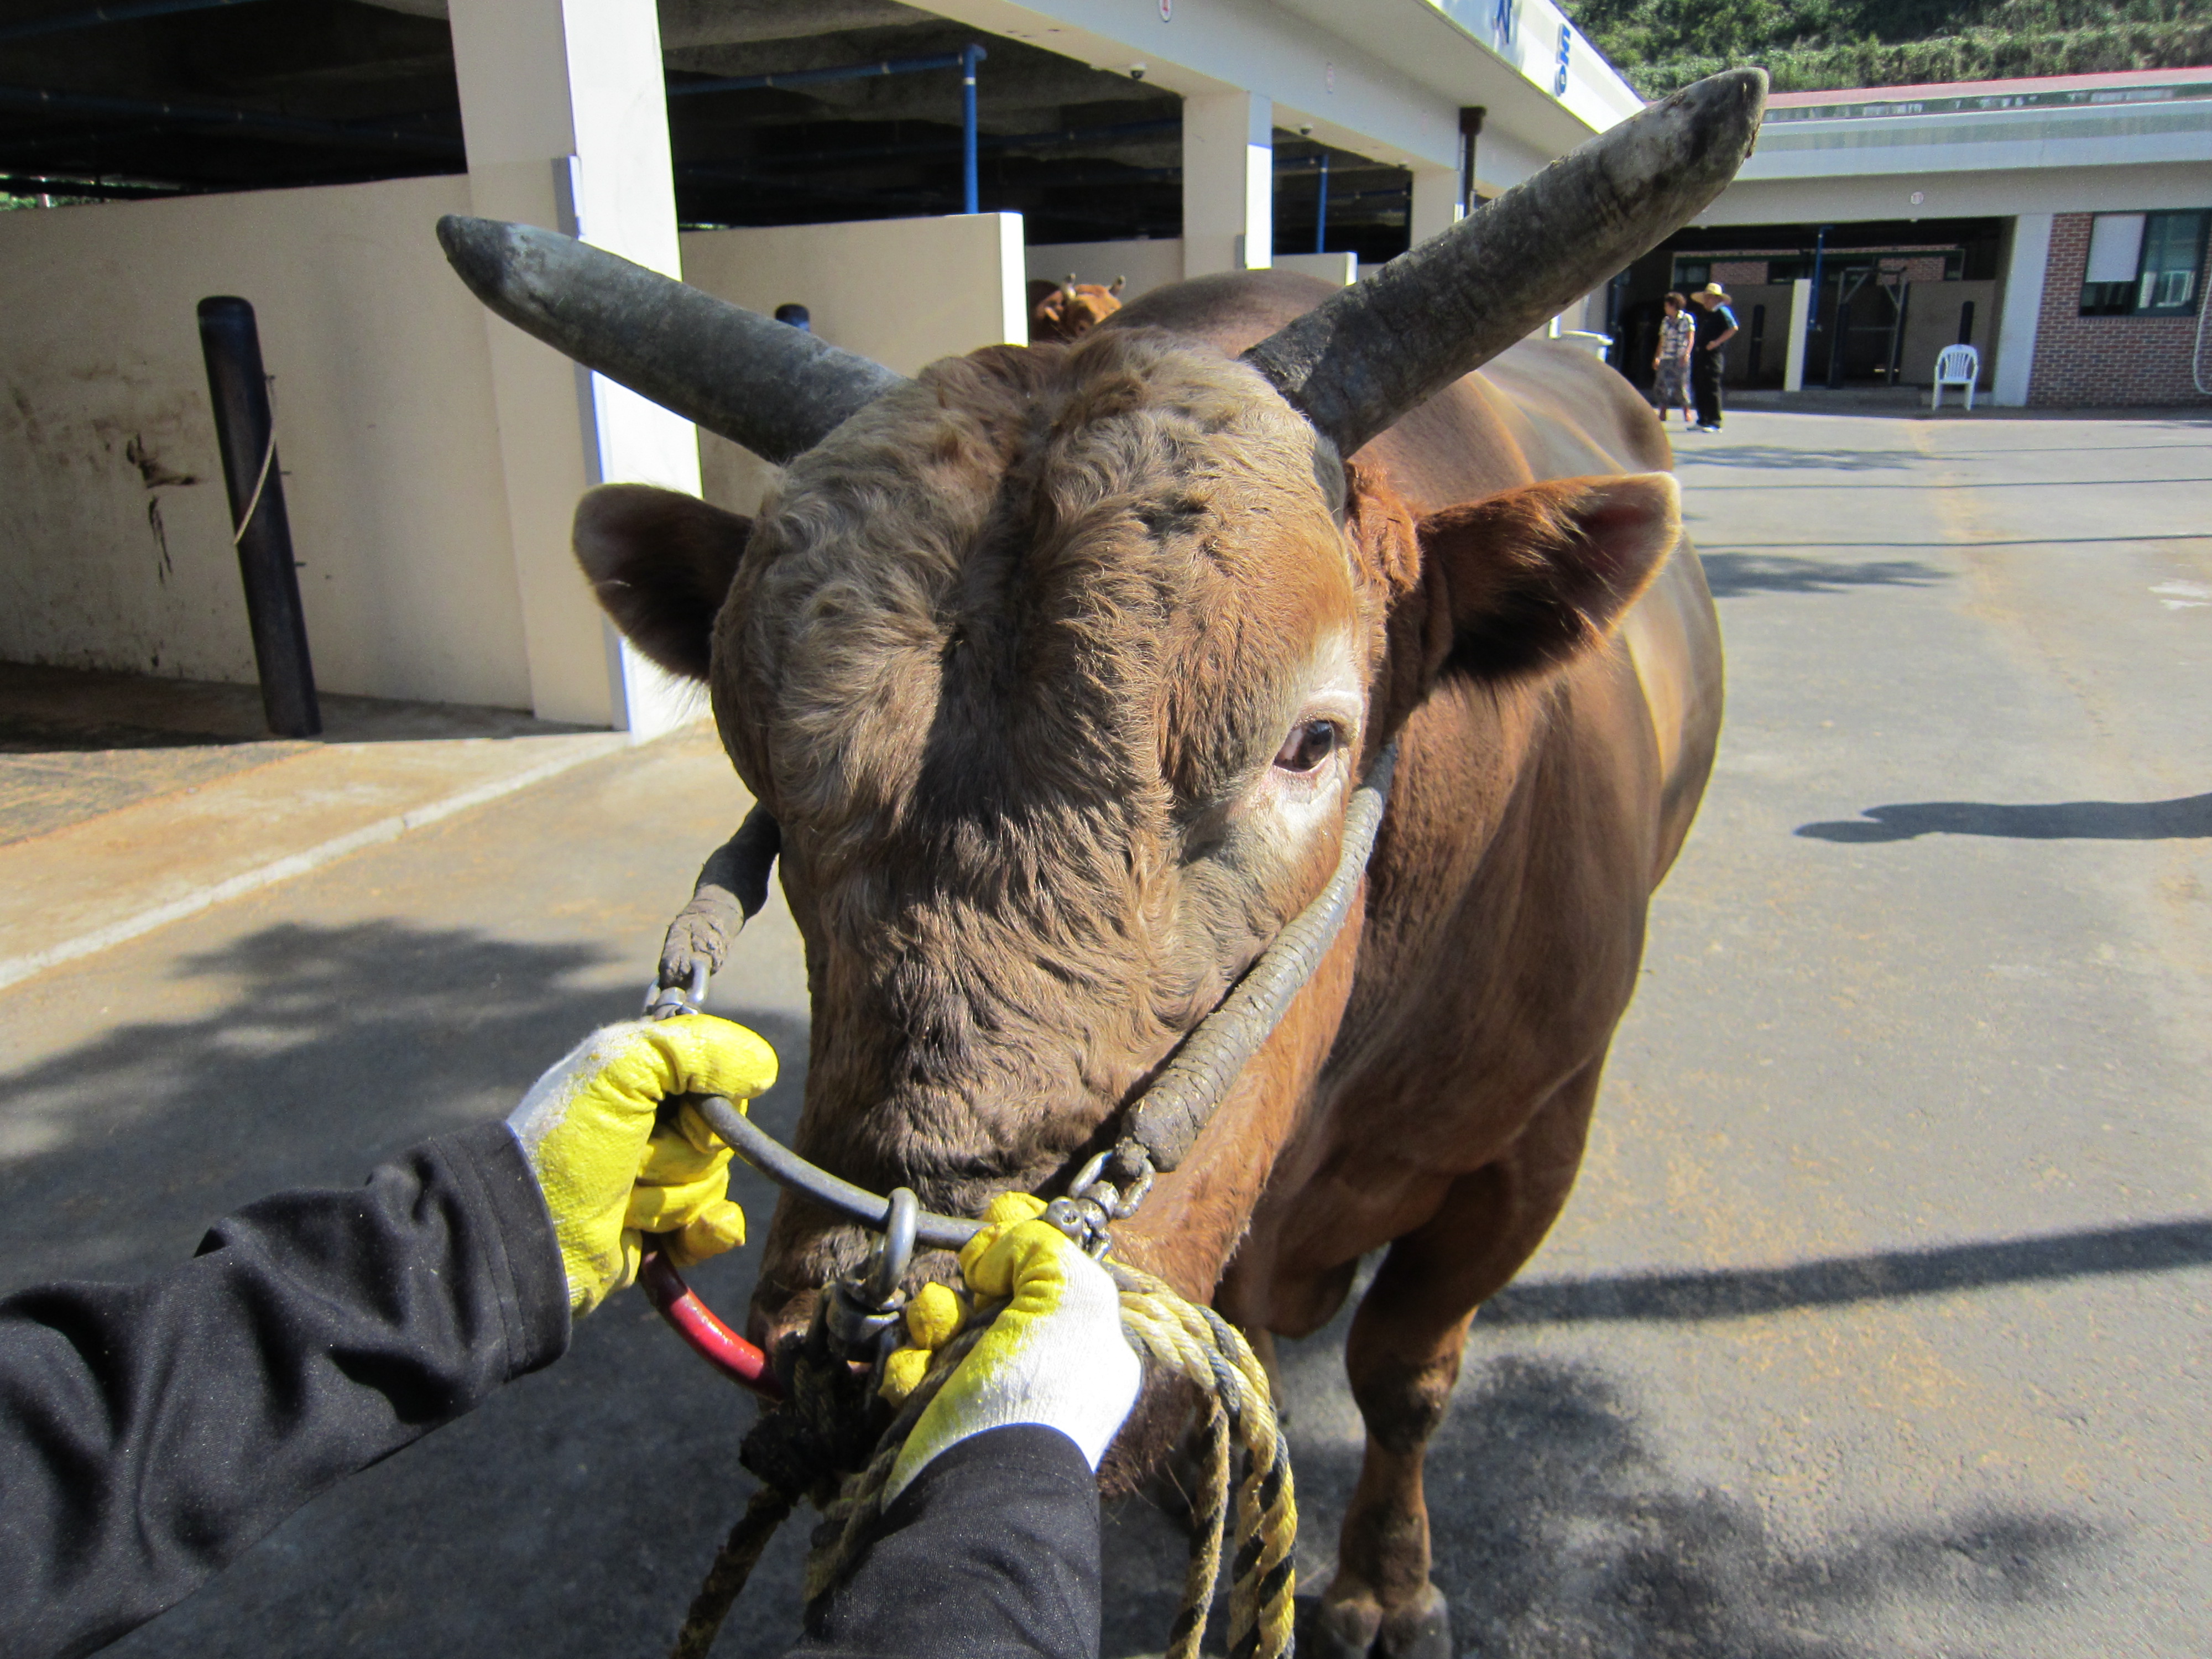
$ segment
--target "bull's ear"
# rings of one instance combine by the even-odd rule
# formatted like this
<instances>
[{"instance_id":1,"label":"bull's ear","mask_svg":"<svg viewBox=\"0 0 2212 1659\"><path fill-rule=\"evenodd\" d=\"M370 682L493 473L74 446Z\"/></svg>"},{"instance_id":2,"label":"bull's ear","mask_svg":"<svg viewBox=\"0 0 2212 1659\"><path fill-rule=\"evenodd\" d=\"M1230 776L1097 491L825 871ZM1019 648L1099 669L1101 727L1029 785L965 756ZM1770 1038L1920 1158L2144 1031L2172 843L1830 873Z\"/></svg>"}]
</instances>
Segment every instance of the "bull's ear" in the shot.
<instances>
[{"instance_id":1,"label":"bull's ear","mask_svg":"<svg viewBox=\"0 0 2212 1659\"><path fill-rule=\"evenodd\" d=\"M587 492L579 503L574 523L574 550L599 601L624 635L652 660L677 675L703 680L708 676L714 627L751 531L751 521L687 495L641 485L605 485Z\"/></svg>"},{"instance_id":2,"label":"bull's ear","mask_svg":"<svg viewBox=\"0 0 2212 1659\"><path fill-rule=\"evenodd\" d=\"M1434 670L1453 669L1486 678L1512 678L1545 672L1599 645L1661 568L1680 536L1679 495L1671 475L1654 473L1547 481L1437 511L1419 521L1425 569L1449 606L1449 641Z\"/></svg>"}]
</instances>

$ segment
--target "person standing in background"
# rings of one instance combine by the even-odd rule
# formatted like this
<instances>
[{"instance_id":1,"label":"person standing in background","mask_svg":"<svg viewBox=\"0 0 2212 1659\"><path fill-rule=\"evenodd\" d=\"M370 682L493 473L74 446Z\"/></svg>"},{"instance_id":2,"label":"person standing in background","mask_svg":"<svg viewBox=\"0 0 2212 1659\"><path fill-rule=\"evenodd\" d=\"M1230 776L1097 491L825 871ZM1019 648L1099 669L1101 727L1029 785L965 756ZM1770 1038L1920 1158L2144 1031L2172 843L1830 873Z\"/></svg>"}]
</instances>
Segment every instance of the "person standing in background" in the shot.
<instances>
[{"instance_id":1,"label":"person standing in background","mask_svg":"<svg viewBox=\"0 0 2212 1659\"><path fill-rule=\"evenodd\" d=\"M1678 407L1682 410L1686 427L1693 423L1690 385L1696 325L1688 313L1688 303L1681 294L1672 291L1664 296L1658 347L1654 363L1656 376L1651 398L1664 425L1668 410Z\"/></svg>"},{"instance_id":2,"label":"person standing in background","mask_svg":"<svg viewBox=\"0 0 2212 1659\"><path fill-rule=\"evenodd\" d=\"M1729 298L1719 282L1710 282L1694 297L1699 310L1694 319L1695 334L1692 380L1697 409L1697 430L1711 433L1721 430L1723 413L1721 385L1724 365L1723 349L1738 331L1737 322L1729 304Z\"/></svg>"}]
</instances>

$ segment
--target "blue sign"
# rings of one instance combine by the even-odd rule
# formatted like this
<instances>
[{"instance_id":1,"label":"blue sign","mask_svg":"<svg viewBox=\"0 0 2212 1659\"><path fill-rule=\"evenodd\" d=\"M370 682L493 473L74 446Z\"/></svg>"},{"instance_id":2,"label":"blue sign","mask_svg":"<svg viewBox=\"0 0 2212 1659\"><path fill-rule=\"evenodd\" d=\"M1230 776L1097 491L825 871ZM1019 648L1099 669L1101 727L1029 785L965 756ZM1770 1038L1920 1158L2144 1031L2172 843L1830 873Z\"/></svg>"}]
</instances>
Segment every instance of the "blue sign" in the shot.
<instances>
[{"instance_id":1,"label":"blue sign","mask_svg":"<svg viewBox=\"0 0 2212 1659\"><path fill-rule=\"evenodd\" d=\"M1567 90L1572 41L1572 30L1564 21L1559 28L1557 57L1556 73L1553 87L1554 96L1564 97Z\"/></svg>"}]
</instances>

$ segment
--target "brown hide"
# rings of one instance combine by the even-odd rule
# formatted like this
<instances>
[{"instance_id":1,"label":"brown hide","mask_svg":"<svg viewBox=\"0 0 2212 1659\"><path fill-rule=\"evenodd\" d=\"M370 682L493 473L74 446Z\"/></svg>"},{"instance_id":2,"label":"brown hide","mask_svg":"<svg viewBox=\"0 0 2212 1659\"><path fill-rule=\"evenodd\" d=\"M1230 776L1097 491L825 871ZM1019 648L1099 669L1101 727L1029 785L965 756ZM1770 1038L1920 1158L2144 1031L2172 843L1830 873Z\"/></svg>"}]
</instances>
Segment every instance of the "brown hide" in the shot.
<instances>
[{"instance_id":1,"label":"brown hide","mask_svg":"<svg viewBox=\"0 0 2212 1659\"><path fill-rule=\"evenodd\" d=\"M1468 1318L1532 1254L1571 1188L1607 1045L1635 985L1649 896L1682 842L1711 765L1722 707L1717 626L1696 558L1680 536L1665 437L1628 386L1576 349L1527 342L1419 409L1346 462L1234 354L1332 292L1309 278L1246 272L1147 294L1073 348L988 349L886 394L793 464L752 526L712 639L712 695L726 744L745 781L783 823L782 882L805 943L814 1024L799 1151L866 1186L913 1185L929 1207L974 1213L994 1189L1049 1189L1113 1135L1118 1112L1329 872L1352 781L1394 734L1401 755L1364 905L1179 1170L1164 1176L1116 1247L1255 1332L1309 1333L1340 1305L1363 1253L1390 1250L1355 1320L1346 1361L1370 1441L1316 1644L1326 1653L1436 1651L1443 1613L1428 1578L1419 1453L1449 1395ZM699 599L748 527L699 503L597 494L580 517L580 551L627 629L680 667L705 651ZM787 1196L768 1230L755 1334L788 1340L829 1278L858 1263L859 1233ZM1326 726L1346 743L1305 770L1298 735ZM669 550L620 548L623 525Z\"/></svg>"},{"instance_id":2,"label":"brown hide","mask_svg":"<svg viewBox=\"0 0 2212 1659\"><path fill-rule=\"evenodd\" d=\"M1304 1335L1334 1315L1359 1256L1433 1221L1465 1177L1489 1170L1517 1190L1464 1220L1495 1236L1495 1261L1466 1310L1501 1286L1541 1240L1571 1182L1589 1103L1569 1085L1595 1074L1634 986L1648 899L1686 836L1713 758L1723 700L1717 623L1695 554L1684 541L1611 639L1542 682L1510 690L1448 677L1406 712L1398 781L1372 865L1364 934L1340 941L1333 978L1317 981L1238 1087L1180 1176L1168 1177L1136 1224L1157 1246L1153 1264L1200 1292L1208 1265L1236 1253L1218 1302L1241 1324ZM1628 385L1575 347L1527 342L1409 416L1352 459L1371 490L1448 520L1470 503L1543 479L1667 468L1666 438ZM1124 308L1109 326L1173 328L1239 353L1328 292L1291 273L1255 273L1159 289ZM1517 1168L1516 1143L1547 1109L1572 1119L1540 1180Z\"/></svg>"},{"instance_id":3,"label":"brown hide","mask_svg":"<svg viewBox=\"0 0 2212 1659\"><path fill-rule=\"evenodd\" d=\"M1109 285L1092 283L1056 283L1040 279L1030 281L1026 290L1030 308L1030 337L1032 344L1071 343L1083 337L1121 309L1121 278Z\"/></svg>"}]
</instances>

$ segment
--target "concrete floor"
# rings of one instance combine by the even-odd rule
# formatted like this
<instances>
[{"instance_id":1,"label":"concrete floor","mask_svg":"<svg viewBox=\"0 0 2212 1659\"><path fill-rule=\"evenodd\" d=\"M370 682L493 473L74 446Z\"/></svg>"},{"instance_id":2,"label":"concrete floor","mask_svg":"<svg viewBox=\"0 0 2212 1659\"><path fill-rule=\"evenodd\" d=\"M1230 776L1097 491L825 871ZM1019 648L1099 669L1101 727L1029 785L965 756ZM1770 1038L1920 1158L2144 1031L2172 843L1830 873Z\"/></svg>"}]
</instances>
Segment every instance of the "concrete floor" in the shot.
<instances>
[{"instance_id":1,"label":"concrete floor","mask_svg":"<svg viewBox=\"0 0 2212 1659\"><path fill-rule=\"evenodd\" d=\"M0 663L0 847L60 830L126 806L333 745L552 736L584 731L504 710L322 694L319 700L324 731L314 739L283 739L269 734L258 687Z\"/></svg>"},{"instance_id":2,"label":"concrete floor","mask_svg":"<svg viewBox=\"0 0 2212 1659\"><path fill-rule=\"evenodd\" d=\"M1458 1400L1430 1460L1439 1565L1465 1652L1547 1657L2203 1654L2212 1565L2212 425L2184 420L1966 422L1741 412L1721 436L1681 439L1686 507L1719 595L1732 662L1730 725L1703 819L1655 909L1644 988L1619 1039L1583 1186L1531 1273L1478 1320ZM744 801L708 738L696 732L589 761L549 781L0 992L0 1283L149 1273L189 1251L206 1218L276 1187L353 1181L369 1162L432 1130L499 1111L585 1026L631 1012L666 917ZM747 1486L734 1453L750 1409L627 1298L584 1324L569 1359L297 1515L216 1584L114 1650L128 1656L657 1655ZM1322 1583L1359 1440L1329 1338L1285 1346L1310 1587ZM789 921L772 905L716 989L720 1007L760 1027L787 1058L764 1120L785 1126L802 1078L805 1011ZM1131 1503L1109 1527L1109 1656L1158 1649L1172 1608L1180 1543L1161 1516ZM795 1620L794 1530L717 1652L780 1653ZM726 1258L695 1275L712 1302L742 1308L747 1264Z\"/></svg>"}]
</instances>

